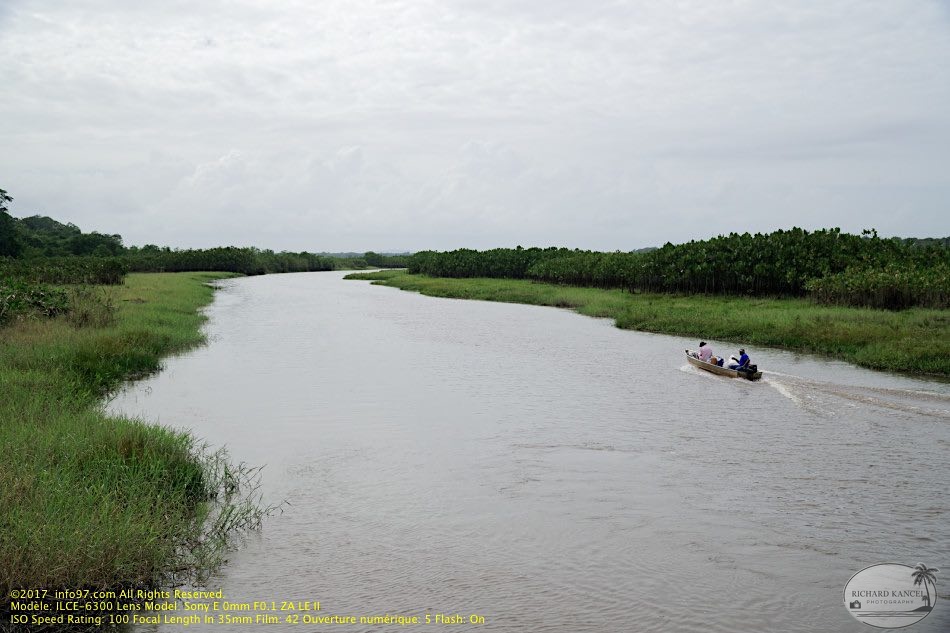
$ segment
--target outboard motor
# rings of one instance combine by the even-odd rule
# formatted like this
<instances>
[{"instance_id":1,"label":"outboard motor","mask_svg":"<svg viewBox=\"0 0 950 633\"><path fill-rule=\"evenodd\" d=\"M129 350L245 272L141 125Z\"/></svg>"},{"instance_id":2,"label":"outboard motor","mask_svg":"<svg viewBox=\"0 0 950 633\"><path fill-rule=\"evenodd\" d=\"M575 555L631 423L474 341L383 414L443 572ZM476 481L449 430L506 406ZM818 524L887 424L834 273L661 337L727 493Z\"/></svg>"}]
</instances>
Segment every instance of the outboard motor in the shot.
<instances>
[{"instance_id":1,"label":"outboard motor","mask_svg":"<svg viewBox=\"0 0 950 633\"><path fill-rule=\"evenodd\" d=\"M745 375L746 379L752 380L754 375L757 373L757 365L753 364L749 364L746 369L742 370Z\"/></svg>"}]
</instances>

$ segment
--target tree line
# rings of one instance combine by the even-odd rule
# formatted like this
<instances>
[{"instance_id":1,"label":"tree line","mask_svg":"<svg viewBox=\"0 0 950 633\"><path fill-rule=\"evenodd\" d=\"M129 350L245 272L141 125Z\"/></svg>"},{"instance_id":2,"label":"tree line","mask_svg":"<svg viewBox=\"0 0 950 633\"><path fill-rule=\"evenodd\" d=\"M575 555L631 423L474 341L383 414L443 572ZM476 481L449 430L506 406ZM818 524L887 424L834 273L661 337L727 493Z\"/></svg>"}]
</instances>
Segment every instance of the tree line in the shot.
<instances>
[{"instance_id":1,"label":"tree line","mask_svg":"<svg viewBox=\"0 0 950 633\"><path fill-rule=\"evenodd\" d=\"M621 289L632 292L692 293L758 296L810 296L821 302L895 309L917 306L950 307L950 286L947 282L950 265L950 251L947 240L922 240L879 237L875 231L866 231L861 235L847 234L836 228L812 231L796 228L763 234L738 233L679 244L666 243L663 247L645 252L602 252L554 248L523 248L477 251L466 249L445 252L423 251L409 257L408 271L434 276L527 279L553 283Z\"/></svg>"},{"instance_id":2,"label":"tree line","mask_svg":"<svg viewBox=\"0 0 950 633\"><path fill-rule=\"evenodd\" d=\"M628 252L600 252L559 247L537 248L499 248L488 250L421 251L411 255L386 255L373 252L346 258L306 252L278 252L247 247L223 247L204 249L174 249L152 245L125 247L120 236L83 232L77 227L39 215L18 219L7 214L7 205L13 198L0 188L0 280L14 278L49 284L120 284L126 272L226 271L248 275L371 267L407 267L409 272L446 277L480 277L521 279L640 292L698 293L755 296L809 296L819 302L893 309L921 306L944 308L950 305L950 238L882 238L873 230L858 235L846 233L837 228L808 231L798 228L767 233L733 233L708 239Z\"/></svg>"},{"instance_id":3,"label":"tree line","mask_svg":"<svg viewBox=\"0 0 950 633\"><path fill-rule=\"evenodd\" d=\"M0 325L16 317L27 315L54 316L68 310L66 295L60 285L120 285L128 272L222 271L250 275L375 267L405 267L406 255L393 256L371 252L354 258L304 252L277 252L250 247L223 247L200 249L175 249L153 245L125 247L121 235L84 232L75 225L39 215L22 218L11 217L7 207L13 199L6 190L0 189Z\"/></svg>"},{"instance_id":4,"label":"tree line","mask_svg":"<svg viewBox=\"0 0 950 633\"><path fill-rule=\"evenodd\" d=\"M124 265L126 270L139 272L166 271L225 271L250 275L289 272L322 271L338 268L401 267L406 266L406 256L381 254L373 252L348 257L306 252L278 252L249 247L222 247L202 249L175 249L153 245L125 247L121 235L84 232L74 224L39 215L15 219L8 212L8 204L14 200L5 190L0 189L0 257L27 260L46 270L45 277L58 265L70 268L67 263L69 257L86 257L104 259ZM77 263L72 268L87 270L97 268L97 264ZM63 276L70 279L76 278L75 270L66 270Z\"/></svg>"}]
</instances>

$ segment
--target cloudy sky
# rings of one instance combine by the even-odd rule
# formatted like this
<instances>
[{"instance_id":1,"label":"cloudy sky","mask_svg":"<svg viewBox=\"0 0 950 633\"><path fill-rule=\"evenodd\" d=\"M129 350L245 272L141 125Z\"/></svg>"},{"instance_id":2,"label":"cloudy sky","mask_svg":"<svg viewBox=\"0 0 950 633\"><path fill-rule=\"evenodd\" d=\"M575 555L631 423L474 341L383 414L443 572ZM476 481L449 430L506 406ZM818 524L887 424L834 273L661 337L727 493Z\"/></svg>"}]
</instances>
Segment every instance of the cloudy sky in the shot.
<instances>
[{"instance_id":1,"label":"cloudy sky","mask_svg":"<svg viewBox=\"0 0 950 633\"><path fill-rule=\"evenodd\" d=\"M206 246L230 243L293 250L404 250L551 244L622 251L727 232L834 226L853 231L875 226L882 235L950 235L950 3L946 0L631 1L529 0L162 0L0 0L0 186L14 195L13 215L45 214L93 230L124 235L127 244Z\"/></svg>"}]
</instances>

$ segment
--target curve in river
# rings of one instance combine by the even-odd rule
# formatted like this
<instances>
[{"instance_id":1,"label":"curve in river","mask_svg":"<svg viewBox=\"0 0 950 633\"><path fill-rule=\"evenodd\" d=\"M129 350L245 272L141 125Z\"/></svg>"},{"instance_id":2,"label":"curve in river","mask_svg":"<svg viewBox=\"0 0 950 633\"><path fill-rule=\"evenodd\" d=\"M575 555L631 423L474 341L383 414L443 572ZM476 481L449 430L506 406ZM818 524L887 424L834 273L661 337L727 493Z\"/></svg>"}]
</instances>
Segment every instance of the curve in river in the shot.
<instances>
[{"instance_id":1,"label":"curve in river","mask_svg":"<svg viewBox=\"0 0 950 633\"><path fill-rule=\"evenodd\" d=\"M760 383L723 379L685 365L680 351L696 341L615 329L611 322L544 307L438 299L342 279L342 273L312 273L226 280L209 310L209 345L167 363L165 371L122 392L109 408L192 430L213 445L227 445L233 458L264 467L266 500L291 503L237 552L212 585L232 601L320 600L323 614L481 614L486 624L456 626L454 630L508 631L863 631L841 604L842 588L855 571L882 560L947 568L950 551L946 463L950 446L950 385L866 371L846 364L773 350L749 350L766 377ZM937 609L914 630L940 631L950 626L950 605L937 603ZM216 624L195 630L246 630L246 626ZM352 631L413 630L355 625ZM713 340L717 352L731 347Z\"/></svg>"}]
</instances>

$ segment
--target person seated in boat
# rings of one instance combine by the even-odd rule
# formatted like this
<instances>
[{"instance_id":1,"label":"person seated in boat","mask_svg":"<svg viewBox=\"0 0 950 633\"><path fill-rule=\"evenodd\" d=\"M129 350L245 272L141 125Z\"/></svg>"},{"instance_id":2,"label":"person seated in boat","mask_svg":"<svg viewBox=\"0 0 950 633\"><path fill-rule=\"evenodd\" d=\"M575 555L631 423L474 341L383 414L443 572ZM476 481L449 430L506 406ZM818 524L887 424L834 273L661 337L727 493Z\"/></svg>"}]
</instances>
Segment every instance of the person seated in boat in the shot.
<instances>
[{"instance_id":1,"label":"person seated in boat","mask_svg":"<svg viewBox=\"0 0 950 633\"><path fill-rule=\"evenodd\" d=\"M748 369L750 358L745 352L744 348L740 348L739 352L740 356L738 359L734 356L730 357L730 361L729 368L731 369L743 371Z\"/></svg>"},{"instance_id":2,"label":"person seated in boat","mask_svg":"<svg viewBox=\"0 0 950 633\"><path fill-rule=\"evenodd\" d=\"M712 355L713 351L710 345L709 345L704 341L700 343L698 355L699 360L704 362L708 362Z\"/></svg>"}]
</instances>

